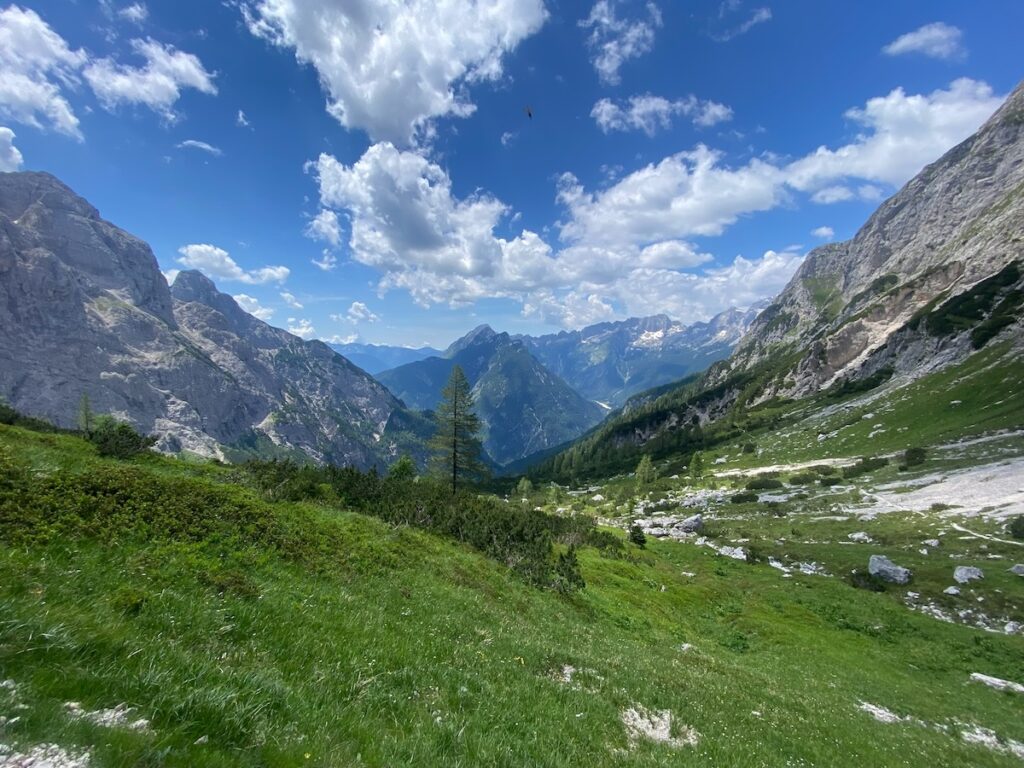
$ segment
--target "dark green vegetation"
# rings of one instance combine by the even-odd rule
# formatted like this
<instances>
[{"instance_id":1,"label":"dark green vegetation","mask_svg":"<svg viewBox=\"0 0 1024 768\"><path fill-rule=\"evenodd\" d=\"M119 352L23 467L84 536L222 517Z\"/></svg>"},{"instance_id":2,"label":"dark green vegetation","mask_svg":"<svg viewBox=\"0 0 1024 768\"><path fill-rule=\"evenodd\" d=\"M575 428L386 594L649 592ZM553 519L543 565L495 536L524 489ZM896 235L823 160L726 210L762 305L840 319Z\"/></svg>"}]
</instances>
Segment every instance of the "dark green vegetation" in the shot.
<instances>
[{"instance_id":1,"label":"dark green vegetation","mask_svg":"<svg viewBox=\"0 0 1024 768\"><path fill-rule=\"evenodd\" d=\"M891 594L857 590L839 578L782 579L774 569L718 557L706 549L648 540L647 549L561 547L552 564L554 589L537 589L504 565L450 539L359 513L388 480L351 472L334 481L277 463L240 469L146 455L126 462L98 458L94 446L73 436L2 427L0 431L0 670L16 687L15 699L0 692L2 714L21 718L3 727L0 742L22 750L43 741L90 753L93 766L604 765L632 766L834 764L990 766L1014 765L1016 759L961 740L956 723L977 723L1008 739L1024 740L1018 703L1011 695L966 682L972 671L1024 680L1022 640L943 623L909 611ZM672 713L674 734L689 726L699 734L697 746L680 748L627 738L620 716L634 706ZM67 700L93 710L127 704L152 723L149 732L106 727L67 717ZM879 723L858 708L863 701L951 729ZM791 525L786 519L766 518L772 537ZM838 557L864 557L846 547L833 547ZM930 584L924 557L912 564Z\"/></svg>"},{"instance_id":2,"label":"dark green vegetation","mask_svg":"<svg viewBox=\"0 0 1024 768\"><path fill-rule=\"evenodd\" d=\"M469 383L460 366L455 365L442 392L442 398L435 413L435 433L430 444L432 452L431 469L442 482L449 483L453 494L457 491L460 481L464 483L477 479L485 473L485 467L481 460L483 450L478 434L481 425Z\"/></svg>"}]
</instances>

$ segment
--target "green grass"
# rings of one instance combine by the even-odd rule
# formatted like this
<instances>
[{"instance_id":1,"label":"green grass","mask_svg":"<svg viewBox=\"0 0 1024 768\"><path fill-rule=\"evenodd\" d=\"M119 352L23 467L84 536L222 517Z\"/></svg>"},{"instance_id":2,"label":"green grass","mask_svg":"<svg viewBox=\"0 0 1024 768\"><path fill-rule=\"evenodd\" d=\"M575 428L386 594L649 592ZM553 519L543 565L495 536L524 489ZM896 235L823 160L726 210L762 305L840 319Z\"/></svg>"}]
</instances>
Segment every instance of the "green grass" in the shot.
<instances>
[{"instance_id":1,"label":"green grass","mask_svg":"<svg viewBox=\"0 0 1024 768\"><path fill-rule=\"evenodd\" d=\"M1019 697L965 682L972 671L1024 681L1024 640L938 622L908 611L894 595L857 591L838 578L781 578L777 570L714 556L708 549L655 541L614 558L586 548L579 554L588 589L569 597L531 587L503 566L457 543L360 515L311 504L265 504L244 490L226 489L239 508L210 522L210 535L171 536L157 529L102 536L75 525L49 535L6 536L0 544L0 677L15 680L22 711L0 697L0 714L22 718L0 728L0 744L56 743L89 750L96 766L311 766L847 765L1002 766L1016 761L932 728L878 723L856 708L864 700L931 723L974 722L1024 742ZM72 437L0 427L0 446L40 475L79 474L84 481L125 466L97 458L89 445ZM619 714L634 705L666 710L702 735L697 747L674 749L642 741L630 748ZM192 478L211 486L232 481L233 469L153 457L131 462L129 470L159 482ZM67 718L62 706L73 699L91 710L127 703L153 722L149 733L106 728ZM280 542L248 525L232 537L225 529L248 514L297 540ZM906 560L902 536L917 536L909 519L894 525L885 549ZM793 522L766 516L740 525L773 536ZM579 669L573 686L552 679L566 663ZM835 558L861 559L852 547L832 546ZM332 544L306 558L307 538Z\"/></svg>"}]
</instances>

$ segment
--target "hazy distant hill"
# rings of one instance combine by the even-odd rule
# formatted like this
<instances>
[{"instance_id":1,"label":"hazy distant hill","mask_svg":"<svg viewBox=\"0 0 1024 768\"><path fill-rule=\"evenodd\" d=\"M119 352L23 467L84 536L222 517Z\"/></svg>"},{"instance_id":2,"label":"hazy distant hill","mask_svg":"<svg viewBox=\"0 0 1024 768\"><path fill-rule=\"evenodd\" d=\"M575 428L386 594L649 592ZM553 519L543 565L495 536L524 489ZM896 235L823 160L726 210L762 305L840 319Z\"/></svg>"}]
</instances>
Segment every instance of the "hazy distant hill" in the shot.
<instances>
[{"instance_id":1,"label":"hazy distant hill","mask_svg":"<svg viewBox=\"0 0 1024 768\"><path fill-rule=\"evenodd\" d=\"M411 362L415 362L431 356L437 356L443 353L439 350L426 346L416 349L398 346L354 343L345 344L329 344L330 347L370 374L374 375L382 371L397 367Z\"/></svg>"}]
</instances>

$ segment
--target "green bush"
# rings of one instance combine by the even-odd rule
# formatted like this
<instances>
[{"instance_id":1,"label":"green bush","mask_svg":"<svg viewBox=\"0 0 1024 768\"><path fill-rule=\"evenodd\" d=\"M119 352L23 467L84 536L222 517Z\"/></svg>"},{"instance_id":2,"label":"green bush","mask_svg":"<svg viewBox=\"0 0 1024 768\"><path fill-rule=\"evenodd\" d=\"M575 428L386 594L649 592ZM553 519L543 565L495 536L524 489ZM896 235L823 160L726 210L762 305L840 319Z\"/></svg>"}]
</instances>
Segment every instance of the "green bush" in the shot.
<instances>
[{"instance_id":1,"label":"green bush","mask_svg":"<svg viewBox=\"0 0 1024 768\"><path fill-rule=\"evenodd\" d=\"M1024 539L1024 514L1016 517L1010 522L1009 530L1012 537L1016 539Z\"/></svg>"},{"instance_id":2,"label":"green bush","mask_svg":"<svg viewBox=\"0 0 1024 768\"><path fill-rule=\"evenodd\" d=\"M842 478L835 476L824 476L819 479L819 483L824 487L830 487L838 485L842 483Z\"/></svg>"},{"instance_id":3,"label":"green bush","mask_svg":"<svg viewBox=\"0 0 1024 768\"><path fill-rule=\"evenodd\" d=\"M751 442L743 444L742 452L745 454L752 454L756 452L757 448L756 444Z\"/></svg>"},{"instance_id":4,"label":"green bush","mask_svg":"<svg viewBox=\"0 0 1024 768\"><path fill-rule=\"evenodd\" d=\"M746 490L761 490L780 489L784 487L782 481L774 477L769 477L763 476L750 479L745 485Z\"/></svg>"},{"instance_id":5,"label":"green bush","mask_svg":"<svg viewBox=\"0 0 1024 768\"><path fill-rule=\"evenodd\" d=\"M809 471L796 474L790 476L789 481L790 484L799 485L803 485L814 484L818 479L818 474Z\"/></svg>"},{"instance_id":6,"label":"green bush","mask_svg":"<svg viewBox=\"0 0 1024 768\"><path fill-rule=\"evenodd\" d=\"M122 459L129 459L151 448L157 441L157 437L140 435L131 425L116 420L109 416L101 416L96 418L94 427L86 438L96 446L98 452L100 456Z\"/></svg>"},{"instance_id":7,"label":"green bush","mask_svg":"<svg viewBox=\"0 0 1024 768\"><path fill-rule=\"evenodd\" d=\"M853 478L881 468L888 465L888 459L881 457L861 457L856 464L843 469L843 477L847 479Z\"/></svg>"},{"instance_id":8,"label":"green bush","mask_svg":"<svg viewBox=\"0 0 1024 768\"><path fill-rule=\"evenodd\" d=\"M646 536L642 528L639 524L633 523L629 530L629 541L636 545L642 549L646 547Z\"/></svg>"},{"instance_id":9,"label":"green bush","mask_svg":"<svg viewBox=\"0 0 1024 768\"><path fill-rule=\"evenodd\" d=\"M585 583L582 576L575 548L570 546L567 551L559 554L554 569L552 585L557 591L567 594L585 588Z\"/></svg>"},{"instance_id":10,"label":"green bush","mask_svg":"<svg viewBox=\"0 0 1024 768\"><path fill-rule=\"evenodd\" d=\"M927 453L924 448L917 447L907 448L903 455L903 461L898 468L902 471L923 464L926 458Z\"/></svg>"},{"instance_id":11,"label":"green bush","mask_svg":"<svg viewBox=\"0 0 1024 768\"><path fill-rule=\"evenodd\" d=\"M732 495L730 501L737 504L755 502L759 500L759 495L754 492L743 491Z\"/></svg>"},{"instance_id":12,"label":"green bush","mask_svg":"<svg viewBox=\"0 0 1024 768\"><path fill-rule=\"evenodd\" d=\"M867 570L857 569L852 572L849 577L849 583L856 588L876 592L884 592L886 588L885 583L882 579L869 573Z\"/></svg>"}]
</instances>

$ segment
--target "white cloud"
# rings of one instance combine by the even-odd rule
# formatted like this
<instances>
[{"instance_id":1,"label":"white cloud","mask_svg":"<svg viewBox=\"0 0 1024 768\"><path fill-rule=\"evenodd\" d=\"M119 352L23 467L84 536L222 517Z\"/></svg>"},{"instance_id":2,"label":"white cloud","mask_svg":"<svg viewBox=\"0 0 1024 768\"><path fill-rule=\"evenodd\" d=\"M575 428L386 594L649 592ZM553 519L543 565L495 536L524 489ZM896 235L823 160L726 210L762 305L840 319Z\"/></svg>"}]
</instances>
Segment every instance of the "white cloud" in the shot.
<instances>
[{"instance_id":1,"label":"white cloud","mask_svg":"<svg viewBox=\"0 0 1024 768\"><path fill-rule=\"evenodd\" d=\"M641 130L652 137L658 129L668 129L676 115L690 117L693 123L701 127L709 127L717 123L731 119L733 111L728 106L710 101L702 101L691 95L683 99L670 100L649 94L631 97L627 102L618 104L605 97L594 104L591 114L603 132L635 130Z\"/></svg>"},{"instance_id":2,"label":"white cloud","mask_svg":"<svg viewBox=\"0 0 1024 768\"><path fill-rule=\"evenodd\" d=\"M379 320L379 316L372 312L366 304L362 302L356 301L351 304L346 313L345 318L348 322L355 324L361 322L373 323ZM340 316L332 316L336 318L340 318Z\"/></svg>"},{"instance_id":3,"label":"white cloud","mask_svg":"<svg viewBox=\"0 0 1024 768\"><path fill-rule=\"evenodd\" d=\"M327 242L333 247L337 247L341 239L341 230L339 220L335 211L328 209L321 209L317 216L312 219L306 228L305 235L311 239Z\"/></svg>"},{"instance_id":4,"label":"white cloud","mask_svg":"<svg viewBox=\"0 0 1024 768\"><path fill-rule=\"evenodd\" d=\"M500 141L503 146L507 146L512 142L518 137L518 133L507 131L501 134Z\"/></svg>"},{"instance_id":5,"label":"white cloud","mask_svg":"<svg viewBox=\"0 0 1024 768\"><path fill-rule=\"evenodd\" d=\"M343 345L357 342L359 339L359 333L353 333L348 335L333 335L322 340L327 343L332 344Z\"/></svg>"},{"instance_id":6,"label":"white cloud","mask_svg":"<svg viewBox=\"0 0 1024 768\"><path fill-rule=\"evenodd\" d=\"M119 10L117 13L119 17L137 25L141 25L147 20L149 13L147 6L144 3L136 2Z\"/></svg>"},{"instance_id":7,"label":"white cloud","mask_svg":"<svg viewBox=\"0 0 1024 768\"><path fill-rule=\"evenodd\" d=\"M240 282L253 285L274 282L285 282L291 271L285 266L265 267L250 271L243 270L230 256L227 251L209 244L190 244L181 247L178 252L183 255L176 261L187 268L200 270L211 277Z\"/></svg>"},{"instance_id":8,"label":"white cloud","mask_svg":"<svg viewBox=\"0 0 1024 768\"><path fill-rule=\"evenodd\" d=\"M588 189L571 174L561 175L556 195L566 214L557 226L560 242L556 248L528 229L510 239L496 233L516 220L506 204L481 190L459 199L445 170L417 152L402 151L387 143L375 144L349 166L326 154L310 165L317 173L322 207L344 212L351 225L348 243L352 259L379 271L378 291L404 290L422 307L440 303L463 307L485 298L506 298L520 303L525 311L568 326L614 316L663 312L686 322L705 318L733 304L744 306L777 293L803 260L796 248L766 252L757 260L739 256L726 266L708 267L712 257L690 242L690 238L719 235L741 217L788 203L795 193L805 193L819 202L874 198L936 158L976 128L999 105L987 85L957 80L949 89L926 96L908 96L899 90L846 113L862 125L862 132L844 147L819 150L788 164L771 155L738 165L727 164L723 154L700 144L629 173L608 186Z\"/></svg>"},{"instance_id":9,"label":"white cloud","mask_svg":"<svg viewBox=\"0 0 1024 768\"><path fill-rule=\"evenodd\" d=\"M177 144L177 148L190 148L199 150L215 156L220 156L223 154L221 149L205 142L191 139L189 139Z\"/></svg>"},{"instance_id":10,"label":"white cloud","mask_svg":"<svg viewBox=\"0 0 1024 768\"><path fill-rule=\"evenodd\" d=\"M823 239L830 240L834 237L834 231L832 227L826 226L822 226L813 230L811 234L816 237Z\"/></svg>"},{"instance_id":11,"label":"white cloud","mask_svg":"<svg viewBox=\"0 0 1024 768\"><path fill-rule=\"evenodd\" d=\"M120 64L109 58L98 59L86 67L83 74L103 106L111 112L122 104L142 104L172 122L178 118L173 109L180 97L182 89L191 88L210 95L217 94L217 89L213 81L214 74L206 71L198 57L148 38L132 40L131 45L134 52L145 60L144 66L136 67Z\"/></svg>"},{"instance_id":12,"label":"white cloud","mask_svg":"<svg viewBox=\"0 0 1024 768\"><path fill-rule=\"evenodd\" d=\"M892 56L914 53L919 53L929 57L941 59L958 59L966 57L966 51L962 45L962 33L960 29L942 22L935 22L923 26L898 38L883 48L885 54Z\"/></svg>"},{"instance_id":13,"label":"white cloud","mask_svg":"<svg viewBox=\"0 0 1024 768\"><path fill-rule=\"evenodd\" d=\"M39 128L46 126L66 135L82 140L79 121L61 90L66 86L72 86L78 82L78 71L87 61L86 52L71 50L64 39L50 28L35 11L12 5L0 11L0 117Z\"/></svg>"},{"instance_id":14,"label":"white cloud","mask_svg":"<svg viewBox=\"0 0 1024 768\"><path fill-rule=\"evenodd\" d=\"M756 9L742 22L734 27L728 28L721 32L711 34L711 38L719 42L727 42L746 33L756 25L770 21L773 17L770 7L761 7ZM720 7L719 20L730 20L733 13L739 11L742 3L726 1Z\"/></svg>"},{"instance_id":15,"label":"white cloud","mask_svg":"<svg viewBox=\"0 0 1024 768\"><path fill-rule=\"evenodd\" d=\"M162 272L165 279L169 286L175 282L176 277L180 274L181 270L175 269L172 268Z\"/></svg>"},{"instance_id":16,"label":"white cloud","mask_svg":"<svg viewBox=\"0 0 1024 768\"><path fill-rule=\"evenodd\" d=\"M626 61L639 57L653 49L655 32L662 24L661 12L652 1L646 4L646 17L630 21L620 18L617 14L618 0L597 0L588 17L579 22L579 27L591 30L586 42L592 53L592 63L602 83L606 85L617 85L621 79L619 70Z\"/></svg>"},{"instance_id":17,"label":"white cloud","mask_svg":"<svg viewBox=\"0 0 1024 768\"><path fill-rule=\"evenodd\" d=\"M869 99L864 107L847 110L846 117L858 124L863 132L851 143L834 150L823 147L786 167L787 182L801 191L813 191L847 177L851 177L898 186L904 183L930 162L972 134L1002 104L1003 98L993 94L992 88L985 83L961 77L946 90L937 90L927 95L907 95L902 88L896 88L886 96Z\"/></svg>"},{"instance_id":18,"label":"white cloud","mask_svg":"<svg viewBox=\"0 0 1024 768\"><path fill-rule=\"evenodd\" d=\"M296 309L303 309L304 307L292 293L284 291L279 293L281 298L290 307Z\"/></svg>"},{"instance_id":19,"label":"white cloud","mask_svg":"<svg viewBox=\"0 0 1024 768\"><path fill-rule=\"evenodd\" d=\"M10 129L6 127L0 126L0 171L7 172L15 171L19 170L23 163L23 157L21 153L13 144L16 134Z\"/></svg>"},{"instance_id":20,"label":"white cloud","mask_svg":"<svg viewBox=\"0 0 1024 768\"><path fill-rule=\"evenodd\" d=\"M279 46L294 49L297 60L313 65L328 96L328 110L344 127L365 130L374 141L387 140L400 145L413 144L417 136L429 135L431 119L448 115L465 117L476 109L468 99L465 87L481 80L497 80L503 73L502 59L524 39L539 30L548 16L542 0L502 0L498 2L476 2L469 0L409 0L402 2L375 0L249 0L242 7L249 30Z\"/></svg>"},{"instance_id":21,"label":"white cloud","mask_svg":"<svg viewBox=\"0 0 1024 768\"><path fill-rule=\"evenodd\" d=\"M337 257L327 249L324 248L321 259L312 259L311 262L316 266L323 271L331 271L337 266Z\"/></svg>"},{"instance_id":22,"label":"white cloud","mask_svg":"<svg viewBox=\"0 0 1024 768\"><path fill-rule=\"evenodd\" d=\"M239 109L237 113L236 120L236 125L240 127L251 127L250 123L245 114L243 110Z\"/></svg>"},{"instance_id":23,"label":"white cloud","mask_svg":"<svg viewBox=\"0 0 1024 768\"><path fill-rule=\"evenodd\" d=\"M238 294L233 297L242 309L257 318L263 321L270 321L275 310L261 306L256 298L244 294Z\"/></svg>"},{"instance_id":24,"label":"white cloud","mask_svg":"<svg viewBox=\"0 0 1024 768\"><path fill-rule=\"evenodd\" d=\"M287 328L288 332L301 338L307 340L315 336L315 329L309 320L305 319L288 318L288 324Z\"/></svg>"}]
</instances>

